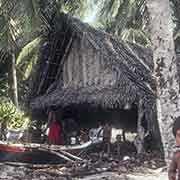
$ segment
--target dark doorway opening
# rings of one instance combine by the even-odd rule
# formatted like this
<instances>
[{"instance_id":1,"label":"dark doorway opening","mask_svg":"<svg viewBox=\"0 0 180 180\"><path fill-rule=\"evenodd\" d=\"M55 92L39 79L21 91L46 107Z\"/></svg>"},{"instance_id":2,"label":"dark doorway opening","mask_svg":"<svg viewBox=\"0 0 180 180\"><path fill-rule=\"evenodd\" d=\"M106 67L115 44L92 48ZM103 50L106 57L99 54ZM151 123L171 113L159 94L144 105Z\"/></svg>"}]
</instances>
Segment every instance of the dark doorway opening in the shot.
<instances>
[{"instance_id":1,"label":"dark doorway opening","mask_svg":"<svg viewBox=\"0 0 180 180\"><path fill-rule=\"evenodd\" d=\"M100 107L93 107L87 104L83 104L81 105L75 105L64 108L63 113L63 115L62 119L73 118L77 123L79 127L88 128L95 128L97 127L99 123L103 123L108 122L112 125L112 127L119 129L123 129L127 131L134 132L136 132L137 126L138 113L137 106L133 105L127 109L120 109L116 108L112 109L108 108L104 109Z\"/></svg>"}]
</instances>

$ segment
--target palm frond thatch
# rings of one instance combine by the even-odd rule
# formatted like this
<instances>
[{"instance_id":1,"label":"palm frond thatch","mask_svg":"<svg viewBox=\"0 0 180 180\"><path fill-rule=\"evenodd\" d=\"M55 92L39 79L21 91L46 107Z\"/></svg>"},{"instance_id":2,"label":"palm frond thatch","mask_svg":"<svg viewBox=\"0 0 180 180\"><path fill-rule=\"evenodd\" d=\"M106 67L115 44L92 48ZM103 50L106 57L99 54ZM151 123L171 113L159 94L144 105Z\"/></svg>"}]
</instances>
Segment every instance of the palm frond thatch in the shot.
<instances>
[{"instance_id":1,"label":"palm frond thatch","mask_svg":"<svg viewBox=\"0 0 180 180\"><path fill-rule=\"evenodd\" d=\"M52 30L42 43L39 60L34 70L35 72L32 76L31 81L31 85L28 96L28 101L31 109L45 109L52 106L64 107L74 104L82 104L87 103L95 106L99 105L106 108L112 108L117 107L122 108L127 104L138 104L142 100L145 114L147 119L152 119L155 106L155 96L154 92L155 88L154 80L152 74L153 67L151 50L131 43L125 43L121 41L109 34L95 29L68 15L62 14L59 19L55 20Z\"/></svg>"}]
</instances>

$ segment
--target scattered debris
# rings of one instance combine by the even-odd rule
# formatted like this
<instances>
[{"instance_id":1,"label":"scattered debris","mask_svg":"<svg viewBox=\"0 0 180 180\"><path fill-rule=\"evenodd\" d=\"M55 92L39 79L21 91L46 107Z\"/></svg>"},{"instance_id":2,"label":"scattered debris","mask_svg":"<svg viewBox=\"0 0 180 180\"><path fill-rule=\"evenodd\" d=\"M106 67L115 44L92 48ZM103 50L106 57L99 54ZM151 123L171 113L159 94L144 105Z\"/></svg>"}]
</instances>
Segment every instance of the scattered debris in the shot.
<instances>
[{"instance_id":1,"label":"scattered debris","mask_svg":"<svg viewBox=\"0 0 180 180\"><path fill-rule=\"evenodd\" d=\"M52 150L52 148L38 147L39 150L46 151L55 154L60 157L66 160L63 164L51 165L53 164L32 164L16 162L5 162L0 165L0 169L2 169L0 175L0 179L28 179L40 179L44 180L51 179L73 180L78 179L87 180L94 176L99 177L99 179L107 179L105 178L100 178L103 173L112 173L115 175L110 178L108 180L117 178L125 180L126 179L121 177L125 174L126 175L135 172L140 173L145 172L144 168L154 170L159 168L165 166L163 159L158 151L154 151L138 155L134 150L131 143L127 142L120 146L121 152L117 152L116 144L112 144L111 151L110 155L104 152L101 144L97 144L92 146L88 146L77 151L77 149L71 150L70 152L65 150Z\"/></svg>"}]
</instances>

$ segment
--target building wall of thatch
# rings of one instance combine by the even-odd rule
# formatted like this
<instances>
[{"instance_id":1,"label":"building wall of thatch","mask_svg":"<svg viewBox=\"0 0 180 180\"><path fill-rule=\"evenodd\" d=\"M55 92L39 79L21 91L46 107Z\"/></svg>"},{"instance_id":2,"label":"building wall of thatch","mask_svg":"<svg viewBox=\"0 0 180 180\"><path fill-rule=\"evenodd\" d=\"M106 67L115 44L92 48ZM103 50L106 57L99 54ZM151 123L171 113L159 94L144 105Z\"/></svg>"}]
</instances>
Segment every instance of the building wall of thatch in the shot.
<instances>
[{"instance_id":1,"label":"building wall of thatch","mask_svg":"<svg viewBox=\"0 0 180 180\"><path fill-rule=\"evenodd\" d=\"M108 59L104 59L100 52L98 51L93 47L91 45L88 41L84 41L80 39L77 39L72 42L71 50L63 66L63 87L61 88L69 88L67 87L79 88L89 86L102 86L100 87L114 86L117 78L115 72L114 72L110 69L104 66L104 61Z\"/></svg>"}]
</instances>

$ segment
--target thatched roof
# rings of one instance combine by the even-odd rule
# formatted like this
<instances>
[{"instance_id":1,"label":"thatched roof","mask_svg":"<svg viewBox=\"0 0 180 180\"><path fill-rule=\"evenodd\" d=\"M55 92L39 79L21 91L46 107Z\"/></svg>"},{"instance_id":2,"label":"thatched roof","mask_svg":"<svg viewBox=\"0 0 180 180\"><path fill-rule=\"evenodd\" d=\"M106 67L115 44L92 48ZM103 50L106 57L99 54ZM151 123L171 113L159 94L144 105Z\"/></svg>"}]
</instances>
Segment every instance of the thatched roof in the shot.
<instances>
[{"instance_id":1,"label":"thatched roof","mask_svg":"<svg viewBox=\"0 0 180 180\"><path fill-rule=\"evenodd\" d=\"M123 42L109 34L93 28L77 19L70 16L62 14L59 18L55 20L47 37L44 38L40 52L40 56L38 64L36 65L31 84L30 92L28 97L29 103L31 109L43 109L52 106L57 106L64 107L73 104L80 104L87 103L93 105L99 105L103 107L113 108L114 107L122 107L128 104L138 104L139 100L142 100L145 111L148 111L148 116L151 116L154 106L155 99L154 92L154 81L152 75L153 64L152 61L152 54L151 50L132 44Z\"/></svg>"}]
</instances>

